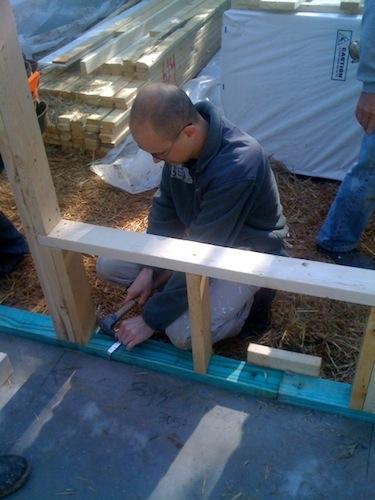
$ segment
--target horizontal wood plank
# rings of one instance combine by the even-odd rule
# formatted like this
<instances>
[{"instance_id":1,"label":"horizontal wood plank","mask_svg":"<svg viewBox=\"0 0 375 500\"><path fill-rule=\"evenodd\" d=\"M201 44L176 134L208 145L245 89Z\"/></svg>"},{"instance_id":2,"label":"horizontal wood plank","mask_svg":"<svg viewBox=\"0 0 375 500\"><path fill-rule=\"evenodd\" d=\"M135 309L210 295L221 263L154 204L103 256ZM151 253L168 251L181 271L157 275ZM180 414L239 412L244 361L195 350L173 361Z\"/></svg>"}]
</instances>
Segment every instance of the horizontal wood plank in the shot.
<instances>
[{"instance_id":1,"label":"horizontal wood plank","mask_svg":"<svg viewBox=\"0 0 375 500\"><path fill-rule=\"evenodd\" d=\"M40 243L51 247L104 256L168 269L224 279L230 281L249 284L303 294L367 305L375 305L375 271L354 268L293 258L289 258L189 241L121 230L72 221L62 220L48 235L39 237Z\"/></svg>"}]
</instances>

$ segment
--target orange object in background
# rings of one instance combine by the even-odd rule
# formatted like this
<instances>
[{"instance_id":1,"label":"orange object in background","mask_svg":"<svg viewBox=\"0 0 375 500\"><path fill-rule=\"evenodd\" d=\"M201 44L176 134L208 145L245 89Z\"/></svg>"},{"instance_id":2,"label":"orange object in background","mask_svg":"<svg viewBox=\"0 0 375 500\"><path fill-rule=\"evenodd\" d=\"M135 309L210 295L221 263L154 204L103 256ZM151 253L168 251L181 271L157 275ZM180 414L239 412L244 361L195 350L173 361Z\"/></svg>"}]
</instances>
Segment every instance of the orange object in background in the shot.
<instances>
[{"instance_id":1,"label":"orange object in background","mask_svg":"<svg viewBox=\"0 0 375 500\"><path fill-rule=\"evenodd\" d=\"M41 73L38 71L33 71L28 77L28 82L29 86L32 96L33 100L36 100L38 97L38 90L40 78Z\"/></svg>"}]
</instances>

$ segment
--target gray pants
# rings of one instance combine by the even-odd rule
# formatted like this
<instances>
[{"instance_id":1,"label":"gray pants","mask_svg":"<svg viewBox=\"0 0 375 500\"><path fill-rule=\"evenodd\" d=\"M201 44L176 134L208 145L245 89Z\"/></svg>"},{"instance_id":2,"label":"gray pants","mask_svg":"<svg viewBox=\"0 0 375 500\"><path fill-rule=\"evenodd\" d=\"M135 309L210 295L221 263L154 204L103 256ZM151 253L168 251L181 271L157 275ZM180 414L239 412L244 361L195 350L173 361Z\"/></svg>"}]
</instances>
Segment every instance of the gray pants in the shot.
<instances>
[{"instance_id":1,"label":"gray pants","mask_svg":"<svg viewBox=\"0 0 375 500\"><path fill-rule=\"evenodd\" d=\"M209 284L209 289L211 316L211 333L213 343L225 338L236 336L240 331L250 311L255 293L259 290L259 287L241 284L218 279L211 278ZM119 285L128 286L135 280L141 269L140 265L119 260L99 257L97 263L96 269L98 277L106 281ZM166 334L175 346L182 349L191 349L191 338L190 331L189 312L187 311L166 328Z\"/></svg>"}]
</instances>

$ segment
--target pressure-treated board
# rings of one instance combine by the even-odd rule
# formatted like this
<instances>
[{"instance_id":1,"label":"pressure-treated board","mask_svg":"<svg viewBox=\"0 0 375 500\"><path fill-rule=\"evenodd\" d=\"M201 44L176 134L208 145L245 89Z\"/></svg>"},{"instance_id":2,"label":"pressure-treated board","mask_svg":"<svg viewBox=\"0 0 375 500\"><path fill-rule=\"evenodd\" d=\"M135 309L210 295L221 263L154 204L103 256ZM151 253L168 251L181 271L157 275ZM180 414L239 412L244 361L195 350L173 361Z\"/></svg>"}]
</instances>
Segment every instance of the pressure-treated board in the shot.
<instances>
[{"instance_id":1,"label":"pressure-treated board","mask_svg":"<svg viewBox=\"0 0 375 500\"><path fill-rule=\"evenodd\" d=\"M282 257L243 250L217 246L198 242L125 231L78 222L63 220L46 236L40 236L40 242L48 246L126 260L152 266L217 278L269 288L367 305L375 305L375 272L373 271L287 257Z\"/></svg>"},{"instance_id":2,"label":"pressure-treated board","mask_svg":"<svg viewBox=\"0 0 375 500\"><path fill-rule=\"evenodd\" d=\"M9 378L13 373L13 368L9 359L8 355L5 353L0 352L0 386L4 384Z\"/></svg>"},{"instance_id":3,"label":"pressure-treated board","mask_svg":"<svg viewBox=\"0 0 375 500\"><path fill-rule=\"evenodd\" d=\"M319 376L322 360L320 357L287 351L253 343L250 343L247 350L247 361L250 363L270 368L312 376Z\"/></svg>"},{"instance_id":4,"label":"pressure-treated board","mask_svg":"<svg viewBox=\"0 0 375 500\"><path fill-rule=\"evenodd\" d=\"M212 355L206 375L200 375L192 370L192 357L190 352L177 349L170 344L149 340L129 351L121 347L111 355L111 360L126 363L209 384L225 389L261 398L267 398L290 404L341 415L352 418L375 423L375 415L363 411L351 410L348 405L351 387L349 384L300 375L286 374L276 370L261 368L221 356ZM0 305L0 334L15 335L33 340L78 350L90 354L108 358L107 350L114 342L105 335L96 334L85 347L60 341L56 337L50 317Z\"/></svg>"},{"instance_id":5,"label":"pressure-treated board","mask_svg":"<svg viewBox=\"0 0 375 500\"><path fill-rule=\"evenodd\" d=\"M46 235L60 220L60 213L48 163L34 107L26 78L23 60L18 43L14 19L8 0L2 0L0 4L0 144L1 154L5 162L9 181L14 194L17 206L49 310L55 322L59 337L85 343L91 333L95 320L95 313L81 255L57 250L52 251L39 245L36 235Z\"/></svg>"},{"instance_id":6,"label":"pressure-treated board","mask_svg":"<svg viewBox=\"0 0 375 500\"><path fill-rule=\"evenodd\" d=\"M372 374L375 364L375 308L372 307L362 341L357 364L357 368L353 383L352 395L350 404L352 408L358 409L362 409L366 398L369 385Z\"/></svg>"}]
</instances>

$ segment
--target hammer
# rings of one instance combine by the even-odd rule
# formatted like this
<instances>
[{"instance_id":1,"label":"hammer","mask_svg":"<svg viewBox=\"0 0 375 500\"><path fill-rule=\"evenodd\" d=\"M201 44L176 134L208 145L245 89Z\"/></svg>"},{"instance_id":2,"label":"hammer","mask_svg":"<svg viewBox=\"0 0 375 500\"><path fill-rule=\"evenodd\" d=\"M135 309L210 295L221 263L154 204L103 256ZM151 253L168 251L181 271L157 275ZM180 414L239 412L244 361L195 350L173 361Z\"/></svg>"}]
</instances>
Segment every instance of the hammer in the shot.
<instances>
[{"instance_id":1,"label":"hammer","mask_svg":"<svg viewBox=\"0 0 375 500\"><path fill-rule=\"evenodd\" d=\"M98 324L100 328L105 334L115 338L115 332L113 328L116 323L136 304L136 300L131 300L125 304L117 311L106 316L102 317L100 314L100 306L97 310L96 318Z\"/></svg>"},{"instance_id":2,"label":"hammer","mask_svg":"<svg viewBox=\"0 0 375 500\"><path fill-rule=\"evenodd\" d=\"M117 335L113 328L116 323L138 302L135 300L131 300L123 305L118 311L103 317L100 314L100 307L98 307L96 315L97 322L102 331L107 335L114 337ZM165 270L159 274L154 283L153 290L154 291L161 287L171 276L172 272L168 270Z\"/></svg>"}]
</instances>

